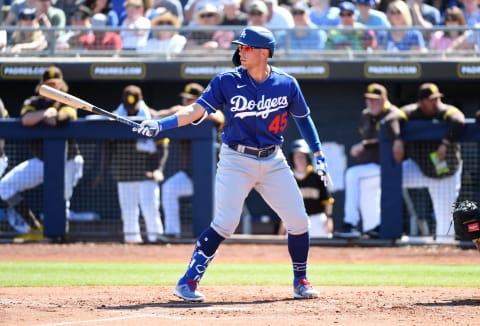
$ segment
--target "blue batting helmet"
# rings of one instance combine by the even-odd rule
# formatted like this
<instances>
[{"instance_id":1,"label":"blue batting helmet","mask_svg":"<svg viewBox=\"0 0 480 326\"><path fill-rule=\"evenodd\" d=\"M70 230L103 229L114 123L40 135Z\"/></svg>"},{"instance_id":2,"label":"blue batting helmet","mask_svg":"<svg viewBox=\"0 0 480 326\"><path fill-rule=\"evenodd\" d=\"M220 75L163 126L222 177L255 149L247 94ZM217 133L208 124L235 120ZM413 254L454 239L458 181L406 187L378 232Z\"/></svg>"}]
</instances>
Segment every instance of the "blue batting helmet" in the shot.
<instances>
[{"instance_id":1,"label":"blue batting helmet","mask_svg":"<svg viewBox=\"0 0 480 326\"><path fill-rule=\"evenodd\" d=\"M237 40L231 42L235 44L245 45L253 47L269 49L270 53L270 57L272 57L274 52L275 44L276 43L275 38L272 32L266 28L259 26L251 26L244 29Z\"/></svg>"}]
</instances>

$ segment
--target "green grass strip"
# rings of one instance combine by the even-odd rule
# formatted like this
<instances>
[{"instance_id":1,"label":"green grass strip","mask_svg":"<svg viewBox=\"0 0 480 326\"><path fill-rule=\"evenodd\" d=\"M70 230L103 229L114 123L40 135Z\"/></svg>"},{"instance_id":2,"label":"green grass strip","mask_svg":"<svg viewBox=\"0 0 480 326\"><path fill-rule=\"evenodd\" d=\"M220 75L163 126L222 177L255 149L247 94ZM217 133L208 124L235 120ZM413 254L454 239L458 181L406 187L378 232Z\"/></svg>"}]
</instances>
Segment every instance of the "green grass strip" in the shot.
<instances>
[{"instance_id":1,"label":"green grass strip","mask_svg":"<svg viewBox=\"0 0 480 326\"><path fill-rule=\"evenodd\" d=\"M149 286L174 285L178 279L185 271L186 263L114 263L18 262L0 262L0 287L78 286ZM480 283L480 265L412 264L309 264L309 277L312 283L317 286L424 286L447 287L478 287ZM212 263L202 281L202 285L290 285L292 281L292 272L290 264L264 264L242 263L230 264Z\"/></svg>"}]
</instances>

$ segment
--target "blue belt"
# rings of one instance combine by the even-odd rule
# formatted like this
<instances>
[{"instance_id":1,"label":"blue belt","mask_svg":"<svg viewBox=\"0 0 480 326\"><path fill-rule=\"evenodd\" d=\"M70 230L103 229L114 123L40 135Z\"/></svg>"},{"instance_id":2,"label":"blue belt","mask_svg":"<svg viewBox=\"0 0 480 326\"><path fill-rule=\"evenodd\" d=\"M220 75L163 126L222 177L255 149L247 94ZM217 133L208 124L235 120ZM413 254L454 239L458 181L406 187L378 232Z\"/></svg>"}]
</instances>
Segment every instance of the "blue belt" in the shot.
<instances>
[{"instance_id":1,"label":"blue belt","mask_svg":"<svg viewBox=\"0 0 480 326\"><path fill-rule=\"evenodd\" d=\"M258 148L249 147L242 145L237 145L228 145L228 147L238 152L254 156L258 158L262 158L267 157L274 153L277 149L277 145L272 145L268 147L257 149Z\"/></svg>"}]
</instances>

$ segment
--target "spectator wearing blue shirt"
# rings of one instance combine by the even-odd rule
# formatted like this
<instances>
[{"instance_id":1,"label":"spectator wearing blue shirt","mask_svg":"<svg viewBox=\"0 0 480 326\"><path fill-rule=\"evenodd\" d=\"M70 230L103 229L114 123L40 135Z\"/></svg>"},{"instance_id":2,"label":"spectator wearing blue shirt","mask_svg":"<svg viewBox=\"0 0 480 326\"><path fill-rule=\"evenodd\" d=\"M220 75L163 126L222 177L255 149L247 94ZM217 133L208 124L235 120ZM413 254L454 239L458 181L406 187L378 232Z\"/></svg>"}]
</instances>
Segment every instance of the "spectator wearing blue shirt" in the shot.
<instances>
[{"instance_id":1,"label":"spectator wearing blue shirt","mask_svg":"<svg viewBox=\"0 0 480 326\"><path fill-rule=\"evenodd\" d=\"M123 18L124 18L125 14L124 0L111 0L112 8L116 13L120 20L119 24L121 23Z\"/></svg>"},{"instance_id":2,"label":"spectator wearing blue shirt","mask_svg":"<svg viewBox=\"0 0 480 326\"><path fill-rule=\"evenodd\" d=\"M464 0L462 1L463 5L463 12L466 22L468 26L475 26L475 24L480 23L480 10L478 7L478 0Z\"/></svg>"},{"instance_id":3,"label":"spectator wearing blue shirt","mask_svg":"<svg viewBox=\"0 0 480 326\"><path fill-rule=\"evenodd\" d=\"M339 25L340 21L339 17L340 9L336 7L330 5L330 0L309 0L311 9L310 12L310 18L311 22L318 26L335 26Z\"/></svg>"},{"instance_id":4,"label":"spectator wearing blue shirt","mask_svg":"<svg viewBox=\"0 0 480 326\"><path fill-rule=\"evenodd\" d=\"M379 48L392 52L401 51L418 51L423 52L427 50L424 38L419 29L412 28L412 18L407 4L401 0L395 0L388 5L387 13L392 29L385 33L381 33L379 36Z\"/></svg>"},{"instance_id":5,"label":"spectator wearing blue shirt","mask_svg":"<svg viewBox=\"0 0 480 326\"><path fill-rule=\"evenodd\" d=\"M357 18L357 22L361 23L366 26L373 27L385 28L386 29L391 27L390 23L385 13L378 10L374 9L376 2L375 0L356 0L356 6L358 13Z\"/></svg>"},{"instance_id":6,"label":"spectator wearing blue shirt","mask_svg":"<svg viewBox=\"0 0 480 326\"><path fill-rule=\"evenodd\" d=\"M290 10L294 20L294 24L295 29L288 32L288 33L280 35L278 41L278 47L283 48L287 47L291 49L302 50L320 50L324 48L327 37L326 32L320 29L310 21L309 11L307 6L300 2L297 2Z\"/></svg>"}]
</instances>

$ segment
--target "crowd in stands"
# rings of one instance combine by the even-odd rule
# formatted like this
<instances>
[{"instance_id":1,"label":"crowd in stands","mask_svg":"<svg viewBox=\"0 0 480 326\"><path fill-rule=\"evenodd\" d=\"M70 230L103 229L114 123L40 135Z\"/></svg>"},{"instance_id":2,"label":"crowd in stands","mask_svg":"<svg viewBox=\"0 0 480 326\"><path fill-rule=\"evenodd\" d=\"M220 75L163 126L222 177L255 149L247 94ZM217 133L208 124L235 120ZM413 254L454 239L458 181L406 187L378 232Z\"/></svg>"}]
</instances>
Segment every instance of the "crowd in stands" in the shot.
<instances>
[{"instance_id":1,"label":"crowd in stands","mask_svg":"<svg viewBox=\"0 0 480 326\"><path fill-rule=\"evenodd\" d=\"M5 29L0 30L0 51L17 53L41 51L52 49L57 51L102 50L128 50L173 54L195 50L233 49L231 42L246 25L262 25L274 31L280 49L311 50L361 51L369 53L373 51L397 52L401 51L451 53L457 51L469 53L476 50L480 41L480 13L478 0L354 0L350 1L320 0L2 0L2 14L0 18ZM6 29L5 27L18 27L18 29Z\"/></svg>"}]
</instances>

